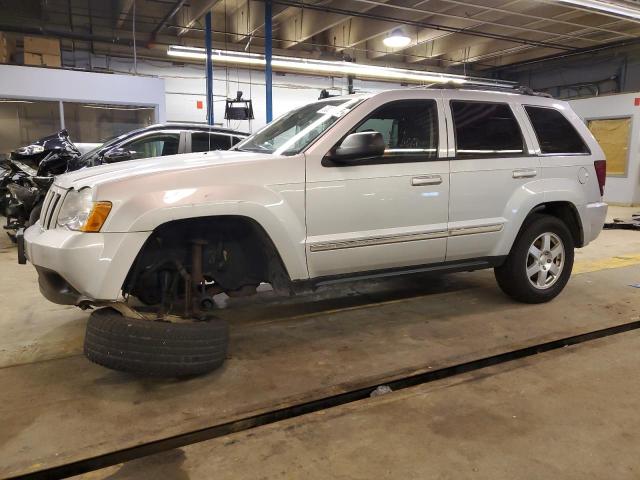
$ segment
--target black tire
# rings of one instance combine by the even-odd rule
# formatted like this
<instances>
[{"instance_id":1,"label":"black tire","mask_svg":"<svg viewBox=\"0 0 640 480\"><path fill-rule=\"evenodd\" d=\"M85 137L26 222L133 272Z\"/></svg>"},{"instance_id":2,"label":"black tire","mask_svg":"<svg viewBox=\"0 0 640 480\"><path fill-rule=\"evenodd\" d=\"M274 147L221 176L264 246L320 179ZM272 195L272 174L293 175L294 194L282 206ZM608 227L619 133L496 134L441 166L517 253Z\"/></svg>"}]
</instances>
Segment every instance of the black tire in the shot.
<instances>
[{"instance_id":1,"label":"black tire","mask_svg":"<svg viewBox=\"0 0 640 480\"><path fill-rule=\"evenodd\" d=\"M104 308L94 311L90 316L87 326L84 347L85 356L93 362L111 369L150 376L177 377L200 375L211 371L221 366L225 362L229 338L228 323L218 319L200 322L174 323L126 318L112 308Z\"/></svg>"},{"instance_id":2,"label":"black tire","mask_svg":"<svg viewBox=\"0 0 640 480\"><path fill-rule=\"evenodd\" d=\"M557 296L565 287L570 277L574 260L574 242L573 237L566 224L556 217L538 214L534 214L529 217L518 235L504 264L494 269L495 276L498 284L502 291L517 301L534 304L548 302ZM555 283L544 289L536 288L531 284L527 275L527 263L529 248L538 237L547 232L554 234L560 238L564 247L564 264Z\"/></svg>"}]
</instances>

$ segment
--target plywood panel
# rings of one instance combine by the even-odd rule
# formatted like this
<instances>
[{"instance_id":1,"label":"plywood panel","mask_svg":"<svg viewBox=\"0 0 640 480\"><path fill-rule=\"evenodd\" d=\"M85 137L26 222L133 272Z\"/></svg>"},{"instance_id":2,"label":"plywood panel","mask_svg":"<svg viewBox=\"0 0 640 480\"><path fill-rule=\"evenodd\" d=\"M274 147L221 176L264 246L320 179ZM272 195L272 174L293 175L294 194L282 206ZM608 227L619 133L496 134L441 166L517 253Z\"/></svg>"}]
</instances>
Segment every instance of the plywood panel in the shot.
<instances>
[{"instance_id":1,"label":"plywood panel","mask_svg":"<svg viewBox=\"0 0 640 480\"><path fill-rule=\"evenodd\" d=\"M624 118L602 119L588 120L588 127L602 148L605 154L607 162L607 175L623 176L627 175L628 158L631 127L631 117Z\"/></svg>"}]
</instances>

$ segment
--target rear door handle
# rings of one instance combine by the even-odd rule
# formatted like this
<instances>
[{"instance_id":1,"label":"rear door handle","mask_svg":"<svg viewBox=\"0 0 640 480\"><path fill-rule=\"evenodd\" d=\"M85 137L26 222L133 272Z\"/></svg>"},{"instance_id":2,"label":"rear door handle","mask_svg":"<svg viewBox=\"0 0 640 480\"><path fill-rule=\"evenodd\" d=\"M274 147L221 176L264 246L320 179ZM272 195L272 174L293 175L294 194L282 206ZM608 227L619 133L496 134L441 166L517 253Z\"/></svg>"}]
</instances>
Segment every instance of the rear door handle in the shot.
<instances>
[{"instance_id":1,"label":"rear door handle","mask_svg":"<svg viewBox=\"0 0 640 480\"><path fill-rule=\"evenodd\" d=\"M515 169L517 170L513 170L512 175L514 179L525 178L532 178L537 176L537 170L533 169Z\"/></svg>"},{"instance_id":2,"label":"rear door handle","mask_svg":"<svg viewBox=\"0 0 640 480\"><path fill-rule=\"evenodd\" d=\"M426 176L413 177L411 180L411 186L415 186L438 185L442 183L442 177L439 175L430 175Z\"/></svg>"}]
</instances>

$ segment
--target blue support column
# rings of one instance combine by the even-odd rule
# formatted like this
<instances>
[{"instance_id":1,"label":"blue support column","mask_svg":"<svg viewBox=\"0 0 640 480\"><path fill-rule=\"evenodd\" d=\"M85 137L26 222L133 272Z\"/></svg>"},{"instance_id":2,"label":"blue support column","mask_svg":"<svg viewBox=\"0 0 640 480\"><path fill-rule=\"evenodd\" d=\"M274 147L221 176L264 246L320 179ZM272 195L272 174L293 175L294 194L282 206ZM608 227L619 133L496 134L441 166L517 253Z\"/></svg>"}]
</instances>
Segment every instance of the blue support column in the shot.
<instances>
[{"instance_id":1,"label":"blue support column","mask_svg":"<svg viewBox=\"0 0 640 480\"><path fill-rule=\"evenodd\" d=\"M272 5L271 0L265 0L265 68L266 109L266 122L271 123L273 114L272 111Z\"/></svg>"},{"instance_id":2,"label":"blue support column","mask_svg":"<svg viewBox=\"0 0 640 480\"><path fill-rule=\"evenodd\" d=\"M206 101L207 123L212 126L214 122L213 99L213 74L212 51L212 19L211 12L208 12L205 17L205 38L206 60Z\"/></svg>"}]
</instances>

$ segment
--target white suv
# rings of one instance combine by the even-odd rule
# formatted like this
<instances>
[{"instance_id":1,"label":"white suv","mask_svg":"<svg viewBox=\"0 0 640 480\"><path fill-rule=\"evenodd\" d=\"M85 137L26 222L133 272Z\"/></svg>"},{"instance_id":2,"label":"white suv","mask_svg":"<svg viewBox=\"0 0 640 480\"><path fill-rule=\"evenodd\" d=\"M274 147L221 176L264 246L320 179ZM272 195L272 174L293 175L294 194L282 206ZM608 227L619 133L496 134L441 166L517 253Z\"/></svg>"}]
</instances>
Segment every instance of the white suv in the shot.
<instances>
[{"instance_id":1,"label":"white suv","mask_svg":"<svg viewBox=\"0 0 640 480\"><path fill-rule=\"evenodd\" d=\"M521 90L503 91L463 88L415 88L325 99L291 111L228 151L196 153L91 168L58 177L47 195L39 222L24 233L26 255L38 271L42 294L52 302L86 307L110 304L130 313L130 296L138 298L156 318L197 317L213 305L212 297L223 292L231 296L252 294L263 281L284 292L362 277L368 278L428 271L465 271L493 267L500 287L516 300L533 303L551 300L563 289L571 273L575 247L584 247L600 233L608 206L602 202L606 163L602 149L567 103Z\"/></svg>"}]
</instances>

